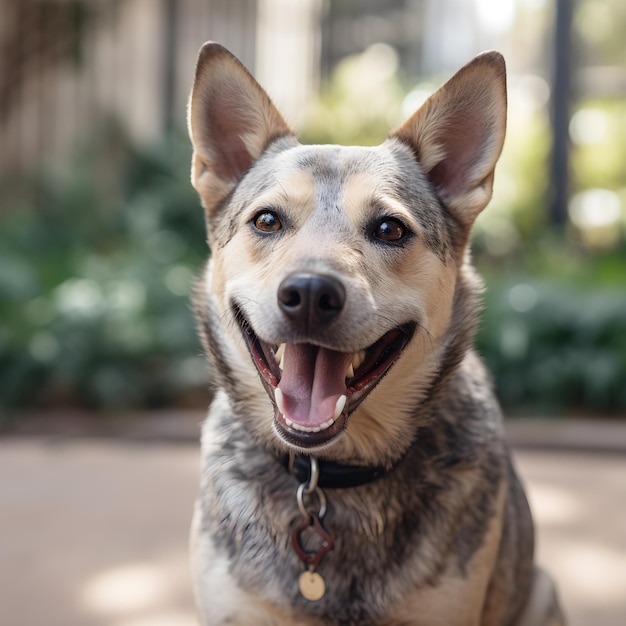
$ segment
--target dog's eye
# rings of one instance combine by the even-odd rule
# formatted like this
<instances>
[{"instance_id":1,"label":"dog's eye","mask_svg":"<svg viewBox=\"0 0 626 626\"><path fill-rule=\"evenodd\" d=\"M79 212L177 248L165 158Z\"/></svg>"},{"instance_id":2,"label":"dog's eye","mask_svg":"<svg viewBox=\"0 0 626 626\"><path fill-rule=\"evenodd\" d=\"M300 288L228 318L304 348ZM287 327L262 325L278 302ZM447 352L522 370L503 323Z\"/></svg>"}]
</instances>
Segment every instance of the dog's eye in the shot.
<instances>
[{"instance_id":1,"label":"dog's eye","mask_svg":"<svg viewBox=\"0 0 626 626\"><path fill-rule=\"evenodd\" d=\"M396 242L401 240L406 234L406 228L399 220L392 218L385 218L377 225L373 233L375 238L386 242Z\"/></svg>"},{"instance_id":2,"label":"dog's eye","mask_svg":"<svg viewBox=\"0 0 626 626\"><path fill-rule=\"evenodd\" d=\"M282 223L276 214L270 211L262 211L256 215L253 221L255 228L261 232L270 233L276 232L282 229Z\"/></svg>"}]
</instances>

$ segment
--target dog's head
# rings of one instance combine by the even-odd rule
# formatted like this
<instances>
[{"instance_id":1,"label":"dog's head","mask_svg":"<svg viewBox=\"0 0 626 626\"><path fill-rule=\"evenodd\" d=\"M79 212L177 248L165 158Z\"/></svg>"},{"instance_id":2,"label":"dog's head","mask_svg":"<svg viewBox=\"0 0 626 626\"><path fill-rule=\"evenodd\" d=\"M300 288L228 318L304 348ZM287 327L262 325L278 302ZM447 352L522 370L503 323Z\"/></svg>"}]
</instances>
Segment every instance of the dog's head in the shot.
<instances>
[{"instance_id":1,"label":"dog's head","mask_svg":"<svg viewBox=\"0 0 626 626\"><path fill-rule=\"evenodd\" d=\"M371 461L390 460L381 450L402 450L413 437L415 407L441 372L443 353L458 321L459 285L471 224L491 197L494 168L504 140L506 106L504 59L497 52L482 54L465 66L379 147L302 146L263 90L236 58L218 44L208 43L200 52L189 108L189 127L193 145L192 180L206 210L209 241L213 253L206 280L210 285L198 306L210 308L219 330L211 342L212 349L221 353L219 362L238 373L228 379L256 410L252 427L258 435L300 449L324 449L326 454Z\"/></svg>"}]
</instances>

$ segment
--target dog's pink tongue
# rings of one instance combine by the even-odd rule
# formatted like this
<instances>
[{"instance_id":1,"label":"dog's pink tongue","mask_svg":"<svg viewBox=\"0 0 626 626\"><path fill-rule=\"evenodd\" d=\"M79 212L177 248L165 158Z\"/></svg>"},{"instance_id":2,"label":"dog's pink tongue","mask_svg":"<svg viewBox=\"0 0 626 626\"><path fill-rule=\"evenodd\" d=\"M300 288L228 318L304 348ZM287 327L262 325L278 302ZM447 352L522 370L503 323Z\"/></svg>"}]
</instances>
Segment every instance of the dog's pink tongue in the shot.
<instances>
[{"instance_id":1,"label":"dog's pink tongue","mask_svg":"<svg viewBox=\"0 0 626 626\"><path fill-rule=\"evenodd\" d=\"M287 344L285 347L282 377L278 385L283 395L283 414L285 418L302 426L313 428L333 418L335 407L340 396L346 394L345 374L352 355L307 344Z\"/></svg>"}]
</instances>

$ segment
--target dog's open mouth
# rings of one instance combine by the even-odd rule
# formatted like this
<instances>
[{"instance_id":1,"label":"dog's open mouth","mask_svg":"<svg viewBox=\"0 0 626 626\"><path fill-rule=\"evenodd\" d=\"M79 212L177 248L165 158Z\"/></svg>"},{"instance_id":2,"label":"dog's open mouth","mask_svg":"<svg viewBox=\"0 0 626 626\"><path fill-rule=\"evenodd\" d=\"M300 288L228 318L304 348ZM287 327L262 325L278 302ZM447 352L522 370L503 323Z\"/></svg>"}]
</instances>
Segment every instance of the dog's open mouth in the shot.
<instances>
[{"instance_id":1,"label":"dog's open mouth","mask_svg":"<svg viewBox=\"0 0 626 626\"><path fill-rule=\"evenodd\" d=\"M411 338L415 327L409 324L391 330L369 347L354 353L344 353L309 343L285 343L278 345L269 344L259 339L252 328L238 312L237 318L240 322L244 338L267 391L275 407L275 425L280 435L287 441L297 446L306 448L319 446L328 443L342 432L346 426L349 415L376 385L398 358Z\"/></svg>"}]
</instances>

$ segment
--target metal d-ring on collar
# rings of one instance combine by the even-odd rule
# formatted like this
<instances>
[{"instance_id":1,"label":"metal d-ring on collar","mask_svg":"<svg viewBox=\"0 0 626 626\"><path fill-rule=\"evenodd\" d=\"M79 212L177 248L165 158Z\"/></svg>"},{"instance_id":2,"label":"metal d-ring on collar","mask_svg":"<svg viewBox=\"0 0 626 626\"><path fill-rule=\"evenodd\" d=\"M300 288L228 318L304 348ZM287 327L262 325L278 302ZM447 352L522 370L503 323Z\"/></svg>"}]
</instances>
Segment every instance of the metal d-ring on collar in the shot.
<instances>
[{"instance_id":1,"label":"metal d-ring on collar","mask_svg":"<svg viewBox=\"0 0 626 626\"><path fill-rule=\"evenodd\" d=\"M312 514L307 508L304 503L304 496L315 493L319 501L319 509L316 515L321 520L325 515L327 507L326 497L322 489L318 486L319 476L319 463L315 457L309 457L310 463L310 473L309 480L300 484L298 487L296 496L299 509L304 518L308 519Z\"/></svg>"},{"instance_id":2,"label":"metal d-ring on collar","mask_svg":"<svg viewBox=\"0 0 626 626\"><path fill-rule=\"evenodd\" d=\"M310 468L309 479L299 484L296 494L298 507L302 515L302 520L294 529L291 536L293 549L306 569L298 578L298 587L301 595L306 599L312 602L320 600L325 595L325 582L321 575L316 571L324 555L334 547L333 539L324 526L322 522L327 506L325 494L318 484L320 472L318 461L315 457L309 457ZM305 549L301 536L306 532L316 534L318 538L318 546L316 550ZM314 494L318 497L319 507L317 512L308 510L304 501L304 496Z\"/></svg>"}]
</instances>

